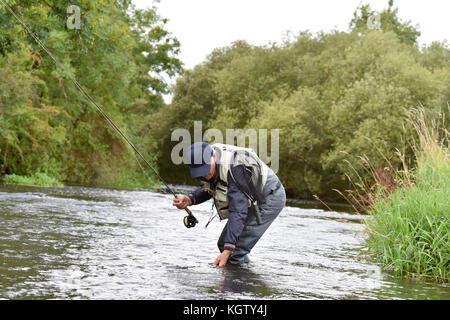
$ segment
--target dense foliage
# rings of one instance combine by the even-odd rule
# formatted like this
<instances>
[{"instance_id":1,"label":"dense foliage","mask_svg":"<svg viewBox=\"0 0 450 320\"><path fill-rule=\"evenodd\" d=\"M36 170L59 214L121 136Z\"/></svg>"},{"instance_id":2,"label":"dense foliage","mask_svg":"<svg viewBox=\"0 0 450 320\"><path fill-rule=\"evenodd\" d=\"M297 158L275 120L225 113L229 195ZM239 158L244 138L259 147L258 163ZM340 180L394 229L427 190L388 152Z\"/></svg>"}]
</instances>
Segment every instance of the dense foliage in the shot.
<instances>
[{"instance_id":1,"label":"dense foliage","mask_svg":"<svg viewBox=\"0 0 450 320\"><path fill-rule=\"evenodd\" d=\"M422 48L416 42L419 31L408 22L401 22L391 2L389 8L380 13L381 28L367 28L367 21L374 13L367 5L359 8L350 24L351 31L313 34L303 31L293 40L266 46L253 46L240 40L227 47L214 50L205 62L188 71L178 80L172 104L151 116L154 122L149 132L162 155L159 164L165 174L171 174L173 180L190 182L185 167L174 168L170 161L170 150L179 141L171 141L168 133L177 128L189 128L193 138L193 122L201 119L204 131L210 128L227 129L280 129L279 174L291 196L310 197L315 194L325 198L342 198L332 190L350 188L349 180L364 173L364 162L358 157L364 155L380 166L387 160L399 165L393 157L399 148L406 156L407 161L412 159L410 140L414 133L404 122L405 111L422 103L429 111L438 110L448 112L446 107L450 97L449 49L446 43L434 43Z\"/></svg>"},{"instance_id":2,"label":"dense foliage","mask_svg":"<svg viewBox=\"0 0 450 320\"><path fill-rule=\"evenodd\" d=\"M35 176L36 172L70 183L91 184L127 187L152 184L141 172L131 152L95 109L78 91L67 75L59 68L5 8L0 6L0 175L13 174L24 176ZM169 88L159 75L162 71L173 77L182 71L181 62L175 57L179 50L179 43L163 28L166 21L156 14L156 9L138 10L133 7L130 0L88 0L20 1L6 0L16 13L21 17L57 58L75 77L135 143L148 159L153 159L148 152L153 142L142 138L143 116L153 112L164 105L161 94L168 92ZM80 28L69 28L68 21L72 16L66 11L71 4L80 7Z\"/></svg>"},{"instance_id":3,"label":"dense foliage","mask_svg":"<svg viewBox=\"0 0 450 320\"><path fill-rule=\"evenodd\" d=\"M398 274L424 278L432 278L439 281L449 282L450 260L449 234L450 222L450 155L449 144L450 132L444 127L443 114L437 114L432 122L424 116L423 108L412 112L410 118L419 138L414 145L417 168L404 168L394 174L393 182L388 185L376 176L377 184L375 189L364 194L373 193L375 201L371 205L369 212L374 216L366 221L368 234L367 243L368 253L382 263L383 268L393 271Z\"/></svg>"},{"instance_id":4,"label":"dense foliage","mask_svg":"<svg viewBox=\"0 0 450 320\"><path fill-rule=\"evenodd\" d=\"M179 48L178 41L164 29L165 20L156 14L156 9L138 10L132 6L130 0L25 1L7 0L10 5L126 133L149 160L157 163L163 176L176 183L191 183L186 166L175 166L170 159L172 149L179 141L171 141L171 133L178 128L193 130L194 121L202 121L203 129L216 128L225 133L226 129L274 129L280 129L279 174L290 195L307 198L316 194L325 198L341 198L333 189L343 190L352 187L349 181L366 172L360 156L365 156L382 168L387 160L400 166L394 156L398 149L410 160L414 157L409 143L415 132L403 122L407 110L422 103L429 112L439 110L448 114L450 73L449 50L447 43L433 43L421 48L416 42L421 32L409 22L401 22L391 0L386 10L376 14L368 5L360 6L355 12L348 32L310 33L306 31L282 43L256 47L243 41L237 41L227 47L215 49L203 63L186 72L177 80L172 103L166 106L161 96L171 90L161 76L162 72L174 77L182 72L181 62L176 58ZM40 173L67 183L94 184L121 187L145 186L149 178L141 173L130 150L90 104L79 93L68 77L63 73L24 30L5 8L0 7L0 175L11 174L33 177ZM77 5L81 10L81 24L79 29L70 29L67 25L69 5ZM379 18L379 26L373 23L375 15Z\"/></svg>"}]
</instances>

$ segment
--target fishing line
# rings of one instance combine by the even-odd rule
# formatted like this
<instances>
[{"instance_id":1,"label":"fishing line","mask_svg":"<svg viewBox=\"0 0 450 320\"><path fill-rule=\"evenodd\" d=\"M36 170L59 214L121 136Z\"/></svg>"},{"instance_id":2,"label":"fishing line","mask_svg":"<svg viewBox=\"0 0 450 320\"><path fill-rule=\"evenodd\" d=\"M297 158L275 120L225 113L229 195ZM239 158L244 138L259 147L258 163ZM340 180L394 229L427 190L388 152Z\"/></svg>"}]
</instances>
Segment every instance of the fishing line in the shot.
<instances>
[{"instance_id":1,"label":"fishing line","mask_svg":"<svg viewBox=\"0 0 450 320\"><path fill-rule=\"evenodd\" d=\"M138 155L163 183L168 190L176 197L177 197L176 193L170 187L160 175L157 171L145 158L142 154L114 122L109 116L96 102L86 91L71 73L67 69L51 52L40 40L25 23L21 18L17 16L10 6L2 0L0 1L7 9L21 24L26 30L33 38L51 58L55 62L56 66L62 69L65 73L72 81L78 89L96 108L127 144L132 148L136 155ZM193 215L191 211L187 208L184 209L188 214L183 221L186 227L190 228L194 226L198 221ZM139 166L140 166L139 160L138 162Z\"/></svg>"}]
</instances>

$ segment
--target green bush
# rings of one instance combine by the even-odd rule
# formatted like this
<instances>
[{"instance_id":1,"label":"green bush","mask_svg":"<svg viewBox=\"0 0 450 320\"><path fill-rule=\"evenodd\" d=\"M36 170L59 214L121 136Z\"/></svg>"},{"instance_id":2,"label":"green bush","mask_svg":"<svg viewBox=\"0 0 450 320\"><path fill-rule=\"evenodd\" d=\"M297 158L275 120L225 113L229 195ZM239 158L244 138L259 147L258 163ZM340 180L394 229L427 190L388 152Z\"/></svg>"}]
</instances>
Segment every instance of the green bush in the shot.
<instances>
[{"instance_id":1,"label":"green bush","mask_svg":"<svg viewBox=\"0 0 450 320\"><path fill-rule=\"evenodd\" d=\"M30 186L51 187L63 187L63 184L55 178L49 176L44 173L37 172L32 175L28 176L22 176L14 174L6 175L3 178L5 183L9 184L26 185Z\"/></svg>"},{"instance_id":2,"label":"green bush","mask_svg":"<svg viewBox=\"0 0 450 320\"><path fill-rule=\"evenodd\" d=\"M387 192L383 185L378 185L374 202L369 211L373 218L367 221L367 229L369 236L367 241L369 252L382 264L385 269L392 270L396 273L413 277L426 278L432 278L439 281L449 282L450 258L450 166L448 138L448 131L443 127L444 137L440 140L438 131L428 128L421 111L419 121L414 125L419 135L419 144L415 149L417 158L417 169L397 173L396 185L400 186L392 193Z\"/></svg>"},{"instance_id":3,"label":"green bush","mask_svg":"<svg viewBox=\"0 0 450 320\"><path fill-rule=\"evenodd\" d=\"M41 172L66 183L89 185L115 183L125 171L130 178L140 172L130 149L99 113L82 95L69 78L36 43L4 6L0 6L0 175L13 174L31 178L39 182L41 177L33 172ZM148 125L143 116L163 106L162 94L169 92L169 85L158 75L165 73L174 76L182 71L182 65L176 56L179 50L179 42L164 28L167 20L158 15L156 8L138 10L130 1L84 0L76 2L83 13L79 30L66 27L67 16L66 9L70 3L66 0L47 1L9 1L10 5L55 56L134 143L149 162L154 159L147 153L154 141L142 138L141 128ZM16 181L16 175L5 180ZM110 176L101 176L104 171Z\"/></svg>"},{"instance_id":4,"label":"green bush","mask_svg":"<svg viewBox=\"0 0 450 320\"><path fill-rule=\"evenodd\" d=\"M415 41L420 33L408 22L401 22L392 3L381 14L382 30L367 29L367 21L374 12L367 6L357 9L349 32L333 32L313 34L303 31L295 38L280 43L263 46L253 46L240 40L224 48L214 50L206 61L185 73L177 82L172 103L149 116L146 131L156 143L154 151L161 154L158 164L164 175L177 182L192 182L184 165L174 166L170 159L172 147L179 142L171 141L170 132L177 128L187 128L193 137L193 121L202 121L203 132L211 128L220 129L224 136L227 129L268 129L279 129L279 175L290 197L312 198L316 195L323 199L343 200L333 189L344 190L350 187L346 175L353 180L367 173L358 156L365 155L381 167L387 158L396 169L403 165L395 156L397 147L404 153L407 161L412 161L414 154L407 144L413 130L403 122L407 111L421 103L430 111L445 108L450 97L450 63L448 59L449 50L446 43L436 43L420 48ZM348 172L349 162L355 170Z\"/></svg>"},{"instance_id":5,"label":"green bush","mask_svg":"<svg viewBox=\"0 0 450 320\"><path fill-rule=\"evenodd\" d=\"M450 189L448 181L450 181L450 167L447 162L446 166L434 169L440 179L434 180L432 176L427 175L417 180L420 185L398 190L386 201L381 201L370 211L374 218L367 223L371 234L368 241L369 248L386 269L391 269L400 274L415 275L424 277L428 276L445 281L449 280L450 259L449 238L450 216L450 203L449 199Z\"/></svg>"}]
</instances>

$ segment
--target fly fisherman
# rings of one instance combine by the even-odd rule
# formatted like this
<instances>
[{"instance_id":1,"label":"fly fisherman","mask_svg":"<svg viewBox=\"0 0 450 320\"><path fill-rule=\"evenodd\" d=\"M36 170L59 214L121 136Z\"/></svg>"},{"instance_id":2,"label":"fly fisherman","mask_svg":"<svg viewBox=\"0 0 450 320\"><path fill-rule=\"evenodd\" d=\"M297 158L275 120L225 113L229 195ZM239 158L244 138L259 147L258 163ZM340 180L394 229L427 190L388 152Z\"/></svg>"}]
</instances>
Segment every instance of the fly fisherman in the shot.
<instances>
[{"instance_id":1,"label":"fly fisherman","mask_svg":"<svg viewBox=\"0 0 450 320\"><path fill-rule=\"evenodd\" d=\"M228 263L238 265L251 262L247 255L281 211L285 205L286 197L284 188L277 176L251 149L235 147L231 145L219 144L210 145L206 143L197 142L190 146L188 154L191 178L200 179L200 187L190 194L178 196L173 200L173 205L180 209L184 209L188 206L202 203L212 198L220 219L228 219L217 243L221 253L213 263L221 267Z\"/></svg>"}]
</instances>

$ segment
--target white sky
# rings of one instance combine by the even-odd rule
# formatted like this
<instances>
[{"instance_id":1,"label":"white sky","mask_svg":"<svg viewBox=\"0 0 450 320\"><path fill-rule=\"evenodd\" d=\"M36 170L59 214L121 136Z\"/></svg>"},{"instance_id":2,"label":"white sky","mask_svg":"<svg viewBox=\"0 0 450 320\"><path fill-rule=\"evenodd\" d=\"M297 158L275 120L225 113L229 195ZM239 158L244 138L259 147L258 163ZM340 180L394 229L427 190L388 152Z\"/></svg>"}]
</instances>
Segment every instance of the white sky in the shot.
<instances>
[{"instance_id":1,"label":"white sky","mask_svg":"<svg viewBox=\"0 0 450 320\"><path fill-rule=\"evenodd\" d=\"M134 4L139 8L156 6L161 17L169 19L166 28L181 42L181 52L179 57L187 69L193 68L196 64L201 63L214 48L226 46L237 40L244 40L255 45L265 45L271 42L281 42L287 31L291 31L295 34L301 31L308 30L312 32L336 30L347 31L354 11L359 4L370 4L372 9L378 11L388 7L388 0L162 0L158 3L151 0L133 0ZM450 22L450 0L394 0L394 6L399 9L399 16L403 22L410 20L414 26L418 24L422 34L418 41L422 44L428 44L435 40L441 41L449 38Z\"/></svg>"}]
</instances>

